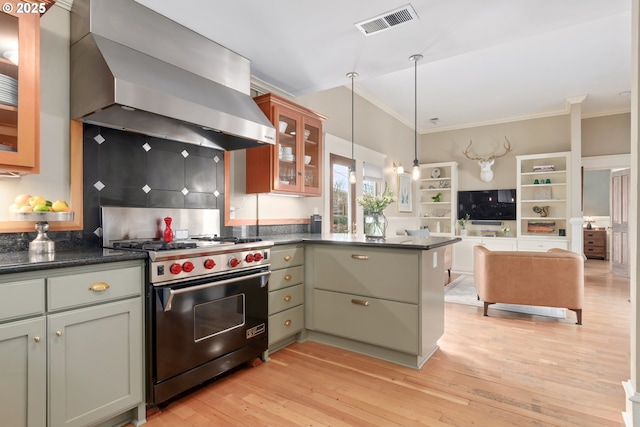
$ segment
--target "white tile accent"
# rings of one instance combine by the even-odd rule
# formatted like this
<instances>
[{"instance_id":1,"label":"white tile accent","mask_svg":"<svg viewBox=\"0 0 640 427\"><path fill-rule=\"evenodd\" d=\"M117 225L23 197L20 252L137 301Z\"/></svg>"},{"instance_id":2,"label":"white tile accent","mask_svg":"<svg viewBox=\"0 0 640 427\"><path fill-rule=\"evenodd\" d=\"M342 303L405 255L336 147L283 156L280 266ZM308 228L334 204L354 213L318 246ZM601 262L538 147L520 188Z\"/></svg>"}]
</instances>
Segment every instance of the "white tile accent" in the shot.
<instances>
[{"instance_id":1,"label":"white tile accent","mask_svg":"<svg viewBox=\"0 0 640 427\"><path fill-rule=\"evenodd\" d=\"M145 193L149 193L147 192L151 191L151 189L148 185L144 185L146 186L142 187L142 189Z\"/></svg>"},{"instance_id":2,"label":"white tile accent","mask_svg":"<svg viewBox=\"0 0 640 427\"><path fill-rule=\"evenodd\" d=\"M99 191L101 191L104 187L105 189L105 184L104 184L100 181L96 181L98 182L94 183L94 187Z\"/></svg>"},{"instance_id":3,"label":"white tile accent","mask_svg":"<svg viewBox=\"0 0 640 427\"><path fill-rule=\"evenodd\" d=\"M98 144L102 144L105 140L105 138L100 134L99 134L95 136L94 139Z\"/></svg>"},{"instance_id":4,"label":"white tile accent","mask_svg":"<svg viewBox=\"0 0 640 427\"><path fill-rule=\"evenodd\" d=\"M213 158L214 162L218 163L220 160L220 159L217 155Z\"/></svg>"},{"instance_id":5,"label":"white tile accent","mask_svg":"<svg viewBox=\"0 0 640 427\"><path fill-rule=\"evenodd\" d=\"M95 229L93 233L97 236L100 237L102 236L102 229L103 228L99 227Z\"/></svg>"},{"instance_id":6,"label":"white tile accent","mask_svg":"<svg viewBox=\"0 0 640 427\"><path fill-rule=\"evenodd\" d=\"M183 188L181 192L182 192L182 194L186 196L189 192L190 191L186 188Z\"/></svg>"},{"instance_id":7,"label":"white tile accent","mask_svg":"<svg viewBox=\"0 0 640 427\"><path fill-rule=\"evenodd\" d=\"M147 152L151 150L151 146L147 143L146 143L144 144L143 144L142 148Z\"/></svg>"},{"instance_id":8,"label":"white tile accent","mask_svg":"<svg viewBox=\"0 0 640 427\"><path fill-rule=\"evenodd\" d=\"M214 193L213 193L216 198L221 194L216 190L215 189Z\"/></svg>"},{"instance_id":9,"label":"white tile accent","mask_svg":"<svg viewBox=\"0 0 640 427\"><path fill-rule=\"evenodd\" d=\"M185 158L189 156L189 154L187 150L183 150L181 153L183 156Z\"/></svg>"}]
</instances>

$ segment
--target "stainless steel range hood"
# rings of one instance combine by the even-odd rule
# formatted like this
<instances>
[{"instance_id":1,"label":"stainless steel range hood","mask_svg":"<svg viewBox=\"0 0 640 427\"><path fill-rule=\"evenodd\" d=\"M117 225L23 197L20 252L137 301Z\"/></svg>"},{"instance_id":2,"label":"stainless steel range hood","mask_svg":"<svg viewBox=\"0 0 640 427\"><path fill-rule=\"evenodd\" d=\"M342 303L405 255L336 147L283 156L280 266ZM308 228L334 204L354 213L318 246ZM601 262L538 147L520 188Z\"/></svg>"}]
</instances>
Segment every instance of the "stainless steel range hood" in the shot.
<instances>
[{"instance_id":1,"label":"stainless steel range hood","mask_svg":"<svg viewBox=\"0 0 640 427\"><path fill-rule=\"evenodd\" d=\"M250 96L250 61L132 0L74 0L71 17L71 117L89 123L225 150L241 149L275 142L275 129Z\"/></svg>"}]
</instances>

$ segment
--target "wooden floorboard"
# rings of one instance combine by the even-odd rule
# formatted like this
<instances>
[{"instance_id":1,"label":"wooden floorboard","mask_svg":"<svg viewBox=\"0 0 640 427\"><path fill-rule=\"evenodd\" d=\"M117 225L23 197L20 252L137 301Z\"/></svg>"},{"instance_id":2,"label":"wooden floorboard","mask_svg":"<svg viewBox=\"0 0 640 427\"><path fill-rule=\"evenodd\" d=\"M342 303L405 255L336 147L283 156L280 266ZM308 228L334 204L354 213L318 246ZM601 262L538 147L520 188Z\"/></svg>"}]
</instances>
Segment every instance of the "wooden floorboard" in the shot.
<instances>
[{"instance_id":1,"label":"wooden floorboard","mask_svg":"<svg viewBox=\"0 0 640 427\"><path fill-rule=\"evenodd\" d=\"M606 261L588 260L585 265L585 300L582 326L575 325L575 313L568 311L566 320L489 309L489 317L482 317L482 308L445 303L445 334L439 342L440 348L420 371L310 341L294 344L272 354L269 362L241 369L205 386L167 406L146 424L150 427L282 426L463 426L507 427L576 426L585 427L624 426L621 414L625 409L625 397L621 383L630 378L630 323L629 280L612 274Z\"/></svg>"}]
</instances>

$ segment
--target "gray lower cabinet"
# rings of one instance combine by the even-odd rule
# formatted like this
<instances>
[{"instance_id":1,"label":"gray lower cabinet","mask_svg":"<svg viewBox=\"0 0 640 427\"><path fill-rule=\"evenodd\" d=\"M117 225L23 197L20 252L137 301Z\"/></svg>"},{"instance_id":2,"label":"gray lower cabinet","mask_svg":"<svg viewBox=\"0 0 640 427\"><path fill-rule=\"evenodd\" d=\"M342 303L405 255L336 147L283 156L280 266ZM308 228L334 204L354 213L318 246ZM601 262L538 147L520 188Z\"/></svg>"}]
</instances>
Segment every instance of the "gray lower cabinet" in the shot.
<instances>
[{"instance_id":1,"label":"gray lower cabinet","mask_svg":"<svg viewBox=\"0 0 640 427\"><path fill-rule=\"evenodd\" d=\"M7 299L22 307L17 315L15 308L8 318L0 314L0 370L3 380L0 386L0 410L3 425L34 427L75 427L121 425L128 421L141 426L145 421L143 353L143 315L144 261L127 261L121 262L41 271L0 276L0 310Z\"/></svg>"},{"instance_id":2,"label":"gray lower cabinet","mask_svg":"<svg viewBox=\"0 0 640 427\"><path fill-rule=\"evenodd\" d=\"M438 348L437 341L444 332L444 302L443 277L444 247L426 250L387 248L376 248L353 245L308 244L306 255L305 300L306 308L306 327L309 339L359 352L418 369Z\"/></svg>"},{"instance_id":3,"label":"gray lower cabinet","mask_svg":"<svg viewBox=\"0 0 640 427\"><path fill-rule=\"evenodd\" d=\"M271 251L271 269L272 273L269 282L269 304L269 321L268 325L269 335L269 351L273 352L303 337L304 324L304 245L300 244L275 246Z\"/></svg>"}]
</instances>

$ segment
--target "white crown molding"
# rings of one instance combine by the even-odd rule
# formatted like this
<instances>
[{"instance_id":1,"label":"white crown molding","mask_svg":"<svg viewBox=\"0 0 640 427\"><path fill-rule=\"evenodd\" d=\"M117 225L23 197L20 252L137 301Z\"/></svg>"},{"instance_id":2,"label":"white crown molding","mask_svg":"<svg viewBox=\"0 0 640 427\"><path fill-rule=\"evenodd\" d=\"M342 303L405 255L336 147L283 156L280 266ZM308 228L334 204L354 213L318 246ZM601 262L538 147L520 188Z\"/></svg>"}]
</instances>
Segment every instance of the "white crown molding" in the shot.
<instances>
[{"instance_id":1,"label":"white crown molding","mask_svg":"<svg viewBox=\"0 0 640 427\"><path fill-rule=\"evenodd\" d=\"M57 0L55 4L55 5L60 7L70 12L73 4L73 0Z\"/></svg>"}]
</instances>

